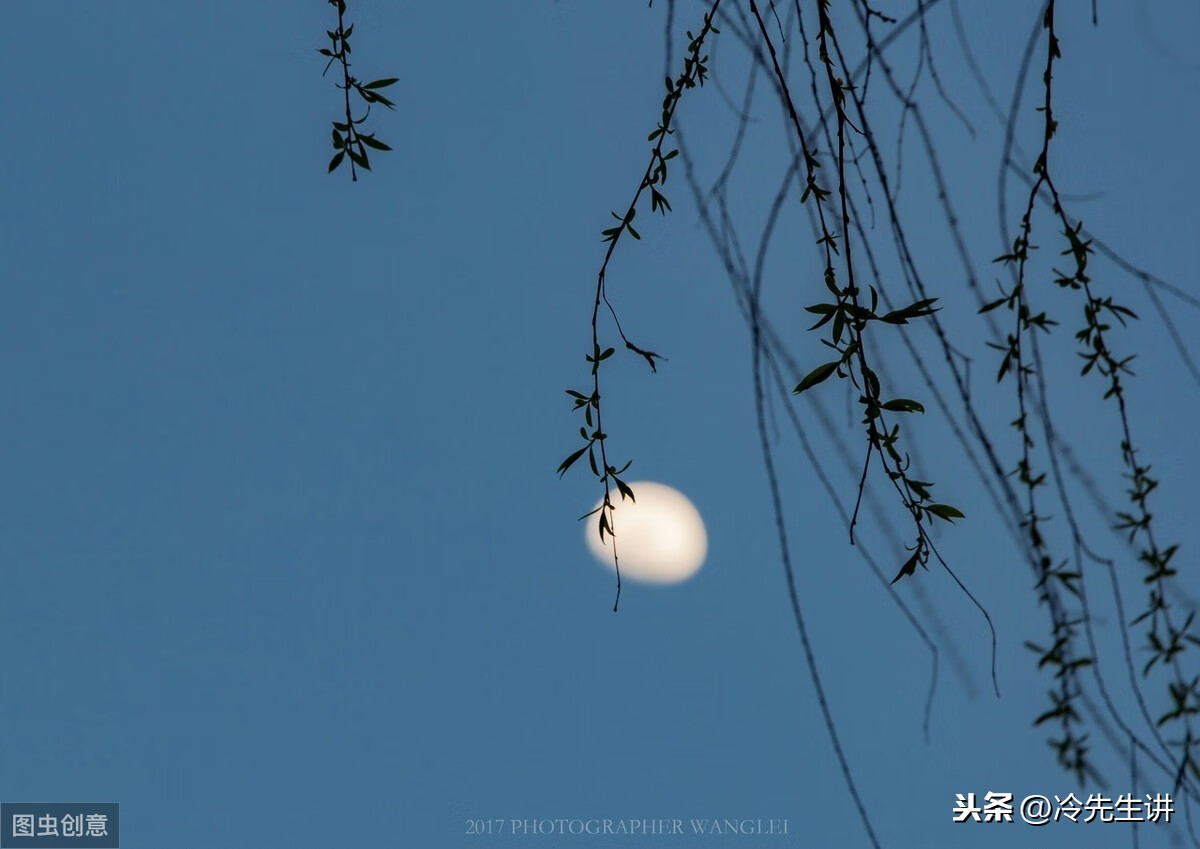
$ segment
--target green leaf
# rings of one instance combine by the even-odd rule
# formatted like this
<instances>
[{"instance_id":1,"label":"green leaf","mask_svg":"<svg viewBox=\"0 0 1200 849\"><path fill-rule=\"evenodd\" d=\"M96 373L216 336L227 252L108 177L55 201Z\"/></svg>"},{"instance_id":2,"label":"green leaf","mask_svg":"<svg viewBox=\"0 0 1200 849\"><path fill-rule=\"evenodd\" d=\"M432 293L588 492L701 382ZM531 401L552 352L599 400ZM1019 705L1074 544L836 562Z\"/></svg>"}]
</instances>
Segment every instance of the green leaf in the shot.
<instances>
[{"instance_id":1,"label":"green leaf","mask_svg":"<svg viewBox=\"0 0 1200 849\"><path fill-rule=\"evenodd\" d=\"M373 134L371 135L363 135L359 137L361 141L369 147L379 150L389 151L393 149L388 145L374 138Z\"/></svg>"},{"instance_id":2,"label":"green leaf","mask_svg":"<svg viewBox=\"0 0 1200 849\"><path fill-rule=\"evenodd\" d=\"M613 347L609 347L600 354L598 358L599 361L602 361L612 356L615 350Z\"/></svg>"},{"instance_id":3,"label":"green leaf","mask_svg":"<svg viewBox=\"0 0 1200 849\"><path fill-rule=\"evenodd\" d=\"M901 577L915 575L915 569L919 559L920 549L918 548L903 566L892 581L891 584L895 584Z\"/></svg>"},{"instance_id":4,"label":"green leaf","mask_svg":"<svg viewBox=\"0 0 1200 849\"><path fill-rule=\"evenodd\" d=\"M839 298L841 297L841 293L836 285L835 278L836 277L834 268L831 266L827 266L824 275L824 281L827 287L835 297Z\"/></svg>"},{"instance_id":5,"label":"green leaf","mask_svg":"<svg viewBox=\"0 0 1200 849\"><path fill-rule=\"evenodd\" d=\"M633 491L629 486L618 478L614 476L614 480L620 492L623 499L627 497L632 501L636 502Z\"/></svg>"},{"instance_id":6,"label":"green leaf","mask_svg":"<svg viewBox=\"0 0 1200 849\"><path fill-rule=\"evenodd\" d=\"M890 312L879 319L886 323L899 324L906 324L908 319L931 315L940 308L929 308L938 299L932 298L918 301L900 310Z\"/></svg>"},{"instance_id":7,"label":"green leaf","mask_svg":"<svg viewBox=\"0 0 1200 849\"><path fill-rule=\"evenodd\" d=\"M794 389L794 394L799 394L812 387L828 379L838 366L840 361L833 361L824 364L814 369L807 375L803 379Z\"/></svg>"},{"instance_id":8,"label":"green leaf","mask_svg":"<svg viewBox=\"0 0 1200 849\"><path fill-rule=\"evenodd\" d=\"M873 398L878 398L880 391L880 386L878 378L873 370L866 368L864 371L864 375L867 386L868 395Z\"/></svg>"},{"instance_id":9,"label":"green leaf","mask_svg":"<svg viewBox=\"0 0 1200 849\"><path fill-rule=\"evenodd\" d=\"M591 447L589 444L572 453L561 463L557 470L560 477Z\"/></svg>"},{"instance_id":10,"label":"green leaf","mask_svg":"<svg viewBox=\"0 0 1200 849\"><path fill-rule=\"evenodd\" d=\"M829 321L836 315L841 315L836 310L828 313L827 313L809 328L810 331L819 328ZM824 342L827 340L822 340L820 341Z\"/></svg>"},{"instance_id":11,"label":"green leaf","mask_svg":"<svg viewBox=\"0 0 1200 849\"><path fill-rule=\"evenodd\" d=\"M964 514L953 506L945 504L935 504L924 505L924 509L944 520L951 521L955 518L965 518Z\"/></svg>"},{"instance_id":12,"label":"green leaf","mask_svg":"<svg viewBox=\"0 0 1200 849\"><path fill-rule=\"evenodd\" d=\"M881 404L882 409L895 412L912 412L925 413L924 407L918 402L907 399L894 399Z\"/></svg>"},{"instance_id":13,"label":"green leaf","mask_svg":"<svg viewBox=\"0 0 1200 849\"><path fill-rule=\"evenodd\" d=\"M328 166L327 173L330 173L340 165L344 157L344 151L340 151L334 155L330 161Z\"/></svg>"},{"instance_id":14,"label":"green leaf","mask_svg":"<svg viewBox=\"0 0 1200 849\"><path fill-rule=\"evenodd\" d=\"M365 85L364 88L369 89L378 89L387 87L392 85L398 81L398 78L386 78L373 81Z\"/></svg>"}]
</instances>

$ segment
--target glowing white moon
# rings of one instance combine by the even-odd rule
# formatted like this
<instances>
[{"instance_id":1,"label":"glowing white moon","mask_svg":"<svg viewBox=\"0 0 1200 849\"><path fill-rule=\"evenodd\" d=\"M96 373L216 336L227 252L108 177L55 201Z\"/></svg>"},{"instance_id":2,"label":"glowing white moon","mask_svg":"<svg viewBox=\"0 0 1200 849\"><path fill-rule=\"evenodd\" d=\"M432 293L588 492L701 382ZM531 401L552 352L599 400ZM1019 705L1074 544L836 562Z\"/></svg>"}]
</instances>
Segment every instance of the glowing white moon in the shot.
<instances>
[{"instance_id":1,"label":"glowing white moon","mask_svg":"<svg viewBox=\"0 0 1200 849\"><path fill-rule=\"evenodd\" d=\"M673 584L688 580L701 568L707 552L707 537L704 524L697 509L682 493L666 485L644 481L628 483L636 500L622 499L614 486L611 497L616 506L610 518L615 533L621 576L648 583ZM613 538L606 533L602 544L599 532L599 513L587 517L585 537L589 549L601 564L613 570Z\"/></svg>"}]
</instances>

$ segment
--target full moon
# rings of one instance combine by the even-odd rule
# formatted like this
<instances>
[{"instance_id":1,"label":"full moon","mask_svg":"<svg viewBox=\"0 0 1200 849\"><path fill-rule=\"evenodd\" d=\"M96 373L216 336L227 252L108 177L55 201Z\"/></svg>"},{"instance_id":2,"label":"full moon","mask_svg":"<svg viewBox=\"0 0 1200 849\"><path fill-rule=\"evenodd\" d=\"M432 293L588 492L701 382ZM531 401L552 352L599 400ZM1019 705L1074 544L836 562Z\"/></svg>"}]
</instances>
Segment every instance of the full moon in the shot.
<instances>
[{"instance_id":1,"label":"full moon","mask_svg":"<svg viewBox=\"0 0 1200 849\"><path fill-rule=\"evenodd\" d=\"M614 486L611 497L616 508L610 516L614 531L621 576L648 583L673 584L688 580L701 568L707 552L707 537L704 524L698 511L688 498L678 491L663 484L643 481L629 483L636 500L622 499ZM613 570L613 538L606 533L603 543L599 537L599 513L587 517L585 536L588 548L601 564Z\"/></svg>"}]
</instances>

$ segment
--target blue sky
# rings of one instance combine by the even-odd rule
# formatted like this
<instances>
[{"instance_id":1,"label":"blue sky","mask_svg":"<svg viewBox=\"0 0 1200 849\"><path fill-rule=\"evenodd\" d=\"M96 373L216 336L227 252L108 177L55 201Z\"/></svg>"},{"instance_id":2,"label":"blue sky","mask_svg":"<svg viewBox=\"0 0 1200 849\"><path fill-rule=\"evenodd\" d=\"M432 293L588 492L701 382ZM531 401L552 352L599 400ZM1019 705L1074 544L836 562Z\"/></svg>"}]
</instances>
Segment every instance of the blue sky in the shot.
<instances>
[{"instance_id":1,"label":"blue sky","mask_svg":"<svg viewBox=\"0 0 1200 849\"><path fill-rule=\"evenodd\" d=\"M709 560L694 581L668 589L627 584L614 616L612 576L589 559L578 518L600 494L582 465L559 481L553 470L578 440L565 388L583 389L601 231L637 188L662 96L664 3L561 2L402 4L350 0L356 74L401 79L369 125L391 147L358 182L324 172L340 98L316 53L334 16L326 4L243 3L235 16L210 4L46 3L5 6L0 38L6 84L0 150L7 165L0 246L0 498L4 609L0 627L0 800L121 802L123 846L867 846L822 722L787 597L754 415L748 332L677 167L671 178L672 216L639 216L641 242L622 240L609 271L609 290L631 340L670 357L656 375L620 351L605 372L606 429L631 478L662 481L687 493L708 522ZM932 412L909 423L925 478L969 518L937 534L939 547L996 622L1000 700L990 691L990 636L978 612L939 569L895 585L941 647L929 741L921 734L931 655L854 548L784 419L776 448L801 604L842 744L882 846L1132 846L1129 829L1115 825L952 825L955 793L1128 793L1128 766L1097 742L1107 781L1079 785L1058 769L1034 718L1049 686L1021 643L1046 639L1029 572L943 422ZM1196 12L1194 3L1157 4L1151 14L1101 2L1097 29L1084 8L1063 8L1054 167L1086 225L1134 262L1195 293ZM1181 548L1181 587L1196 601L1197 389L1138 282L1096 258L1094 277L1145 318L1120 339L1140 356L1130 395L1139 440L1161 478L1154 519ZM1003 129L983 103L952 37L949 3L929 15L943 81L974 123L974 137L923 87L971 251L985 289L1002 272L994 187ZM995 352L985 347L910 127L903 192L918 260L969 353L976 397L1014 463L1012 384L994 389ZM1052 371L1062 431L1118 504L1117 422L1098 381L1075 381L1078 304L1046 292L1060 319ZM792 202L766 267L766 303L801 364L816 365L824 352L801 309L824 295L802 208ZM739 835L680 839L512 835L511 821L534 819L787 819L790 837ZM784 163L783 124L763 82L730 199L752 245ZM862 454L844 386L830 383L794 403L845 503L852 501ZM962 6L977 58L1005 106L1035 7ZM679 110L688 143L710 183L733 136L734 116L715 85L688 94ZM888 519L865 517L862 542L891 577L909 536L893 506ZM1096 513L1080 506L1094 541L1123 568L1130 606L1143 599L1138 564ZM724 31L711 64L734 100L745 86L746 52ZM910 396L929 399L895 332L881 353ZM826 407L857 460L843 467L812 405ZM674 21L677 58L703 7L680 0ZM1018 130L1024 150L1036 150L1038 117L1027 98ZM1142 846L1187 839L1183 821L1141 833ZM1187 340L1195 308L1163 295ZM467 835L475 819L503 821L504 835ZM896 43L897 66L912 71L912 34ZM1120 644L1109 641L1109 677L1121 688ZM1136 792L1168 792L1168 779L1149 773ZM932 352L930 329L914 325L912 338ZM892 152L896 121L881 121Z\"/></svg>"}]
</instances>

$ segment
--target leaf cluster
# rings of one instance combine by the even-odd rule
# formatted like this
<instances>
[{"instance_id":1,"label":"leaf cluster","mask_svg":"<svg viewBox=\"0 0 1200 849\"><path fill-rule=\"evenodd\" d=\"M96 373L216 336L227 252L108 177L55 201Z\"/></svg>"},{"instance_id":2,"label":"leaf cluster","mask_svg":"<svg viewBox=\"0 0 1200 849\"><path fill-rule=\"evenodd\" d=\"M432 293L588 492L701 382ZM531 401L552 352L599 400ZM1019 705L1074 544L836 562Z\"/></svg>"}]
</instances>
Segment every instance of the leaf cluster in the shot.
<instances>
[{"instance_id":1,"label":"leaf cluster","mask_svg":"<svg viewBox=\"0 0 1200 849\"><path fill-rule=\"evenodd\" d=\"M361 133L359 127L369 117L371 104L378 103L392 110L395 104L380 91L396 83L399 78L383 78L364 83L349 73L350 63L348 57L352 51L349 40L355 25L344 27L343 22L346 6L345 0L328 0L338 10L338 25L336 29L325 31L331 46L317 50L321 55L329 58L323 76L335 61L341 62L343 70L343 82L337 86L345 91L345 121L332 121L331 141L335 152L326 169L331 173L348 157L351 164L352 180L357 181L356 168L371 170L368 148L388 152L392 147L375 137L375 133ZM367 106L361 117L356 118L352 115L350 99L351 91Z\"/></svg>"},{"instance_id":2,"label":"leaf cluster","mask_svg":"<svg viewBox=\"0 0 1200 849\"><path fill-rule=\"evenodd\" d=\"M821 339L822 343L838 352L840 358L819 365L802 378L793 391L799 395L835 375L854 381L853 366L856 360L862 376L861 391L858 400L863 409L871 449L878 451L890 480L899 488L905 505L917 524L918 534L910 555L892 582L914 574L917 565L926 566L930 550L922 525L927 519L936 518L949 522L966 516L951 504L932 503L929 490L935 484L909 477L910 458L898 450L900 424L894 424L889 430L882 422L882 413L925 413L924 405L909 398L882 399L879 377L862 356L861 335L871 321L905 326L911 320L932 315L937 311L935 298L917 300L907 306L881 315L877 313L878 294L874 286L869 287L871 295L870 307L859 304L855 287L837 288L831 267L825 274L825 284L836 300L806 307L806 311L820 316L810 331L830 323L830 340ZM840 342L848 329L850 334L844 347Z\"/></svg>"},{"instance_id":3,"label":"leaf cluster","mask_svg":"<svg viewBox=\"0 0 1200 849\"><path fill-rule=\"evenodd\" d=\"M613 535L610 515L615 506L611 503L607 483L611 483L616 486L623 499L636 500L632 488L619 477L630 467L632 461L628 461L619 469L604 462L603 442L607 437L600 426L600 392L594 389L589 395L569 388L566 393L571 397L574 411L583 410L585 424L579 427L579 435L584 442L583 446L569 454L560 464L557 470L560 477L586 454L591 472L605 485L605 497L600 506L580 517L582 519L599 512L599 532L602 543L607 535ZM601 351L597 344L591 354L584 358L592 365L592 375L596 374L601 363L613 355L614 349L610 347ZM599 460L596 451L600 448Z\"/></svg>"},{"instance_id":4,"label":"leaf cluster","mask_svg":"<svg viewBox=\"0 0 1200 849\"><path fill-rule=\"evenodd\" d=\"M624 216L611 212L618 225L602 231L603 242L616 242L624 230L637 240L642 238L632 224L637 212L636 205L638 198L645 189L650 189L651 211L664 215L673 208L660 188L666 183L668 174L668 162L680 154L677 148L663 153L664 141L674 132L671 125L676 106L685 91L703 85L709 72L707 54L700 55L708 32L717 33L721 32L712 23L713 11L705 15L703 27L699 36L687 31L689 44L682 71L674 80L669 76L665 77L666 94L663 100L659 124L647 135L647 141L657 142L651 153L651 160L634 201Z\"/></svg>"},{"instance_id":5,"label":"leaf cluster","mask_svg":"<svg viewBox=\"0 0 1200 849\"><path fill-rule=\"evenodd\" d=\"M703 85L708 72L708 55L701 52L708 32L719 32L712 24L721 0L713 0L712 8L704 15L704 25L698 36L688 31L689 44L683 70L675 80L666 78L667 94L663 100L661 120L648 137L654 144L646 170L625 214L611 213L617 224L602 231L602 239L608 246L597 276L591 323L593 351L584 358L591 364L593 391L589 394L567 389L575 408L584 410L585 424L579 428L584 445L567 456L557 469L560 477L586 454L592 471L604 486L604 497L600 507L583 517L599 512L600 540L612 534L611 514L615 509L611 496L610 483L616 486L622 497L633 499L633 491L618 477L630 466L628 461L620 470L607 462L606 435L601 425L600 388L599 370L601 363L613 355L614 347L601 348L598 315L602 303L608 307L625 347L645 359L652 371L657 371L657 359L665 359L655 352L638 347L626 337L605 289L606 270L620 236L627 231L635 239L641 240L640 234L634 226L638 203L646 189L650 190L651 210L666 214L672 207L660 188L666 183L669 161L678 156L679 150L663 151L675 111L684 91ZM617 595L614 612L618 609L621 586L619 562L614 544L613 559L617 575Z\"/></svg>"},{"instance_id":6,"label":"leaf cluster","mask_svg":"<svg viewBox=\"0 0 1200 849\"><path fill-rule=\"evenodd\" d=\"M1128 530L1131 543L1140 535L1144 543L1137 557L1147 568L1143 582L1151 586L1147 608L1131 622L1131 626L1147 622L1146 643L1148 658L1141 673L1146 677L1156 666L1170 670L1173 679L1166 684L1171 707L1157 719L1156 728L1175 721L1183 724L1182 753L1176 778L1176 790L1186 771L1200 780L1200 764L1192 751L1200 741L1194 737L1190 719L1200 713L1200 676L1185 679L1179 659L1188 648L1200 646L1200 638L1192 633L1194 611L1181 625L1172 620L1166 585L1178 572L1170 563L1180 547L1174 544L1160 548L1154 536L1148 498L1158 488L1158 480L1150 476L1151 465L1138 462L1128 419L1121 376L1134 374L1129 365L1135 356L1117 357L1110 348L1106 336L1112 329L1111 318L1124 327L1127 319L1139 318L1133 310L1114 301L1112 297L1095 295L1087 272L1092 240L1081 238L1082 221L1072 226L1065 222L1063 232L1068 244L1061 254L1073 257L1075 267L1072 274L1057 272L1056 284L1083 294L1084 325L1074 336L1086 350L1078 354L1084 361L1081 377L1094 370L1109 381L1103 399L1116 399L1123 432L1120 448L1130 486L1126 491L1132 509L1116 511L1115 530Z\"/></svg>"}]
</instances>

